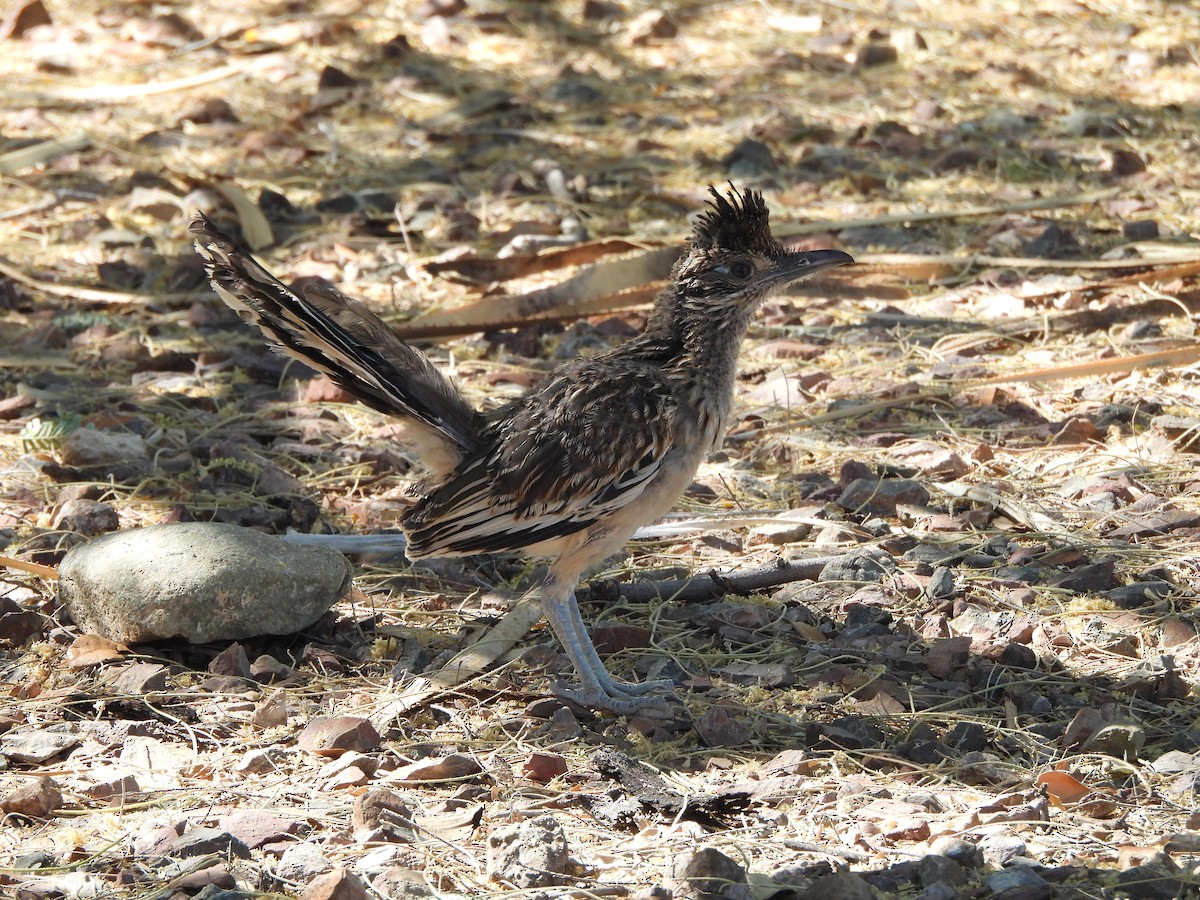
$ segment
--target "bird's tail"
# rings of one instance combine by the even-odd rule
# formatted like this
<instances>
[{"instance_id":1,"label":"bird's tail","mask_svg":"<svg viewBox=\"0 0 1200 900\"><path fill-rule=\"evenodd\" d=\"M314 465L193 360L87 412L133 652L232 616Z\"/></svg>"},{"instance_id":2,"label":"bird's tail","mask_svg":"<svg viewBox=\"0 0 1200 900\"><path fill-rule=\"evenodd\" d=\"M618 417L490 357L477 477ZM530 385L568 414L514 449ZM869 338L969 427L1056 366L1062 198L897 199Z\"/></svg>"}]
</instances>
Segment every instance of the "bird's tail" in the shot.
<instances>
[{"instance_id":1,"label":"bird's tail","mask_svg":"<svg viewBox=\"0 0 1200 900\"><path fill-rule=\"evenodd\" d=\"M417 453L432 469L443 469L474 448L480 416L462 397L452 383L419 351L399 339L378 316L362 303L331 288L314 285L304 288L301 296L284 285L202 214L195 217L189 226L216 293L246 322L260 329L274 349L301 360L332 379L368 406L404 420Z\"/></svg>"}]
</instances>

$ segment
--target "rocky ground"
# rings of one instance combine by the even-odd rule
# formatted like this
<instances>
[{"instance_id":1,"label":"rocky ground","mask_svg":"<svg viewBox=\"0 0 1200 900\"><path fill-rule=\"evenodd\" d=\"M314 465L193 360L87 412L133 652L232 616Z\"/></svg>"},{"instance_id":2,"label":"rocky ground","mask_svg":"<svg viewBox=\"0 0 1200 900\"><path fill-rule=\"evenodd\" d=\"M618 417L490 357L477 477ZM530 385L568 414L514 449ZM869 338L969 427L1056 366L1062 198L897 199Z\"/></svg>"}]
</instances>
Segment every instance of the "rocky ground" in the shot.
<instances>
[{"instance_id":1,"label":"rocky ground","mask_svg":"<svg viewBox=\"0 0 1200 900\"><path fill-rule=\"evenodd\" d=\"M461 896L1170 898L1200 893L1197 413L1199 7L1194 3L877 3L405 2L76 4L9 3L0 41L0 551L43 571L9 569L0 582L0 893L22 897ZM97 534L163 522L214 521L271 532L368 533L393 528L414 474L387 421L265 349L209 292L185 228L197 208L242 234L281 278L332 281L415 339L484 407L521 392L553 364L634 334L711 182L763 189L779 236L799 245L846 248L861 263L766 306L744 350L737 421L670 517L597 575L580 598L597 643L622 678L672 677L680 698L668 714L606 717L551 699L547 687L566 665L551 637L511 605L534 568L509 557L409 566L398 553L356 554L353 592L300 634L198 644L169 639L129 645L82 632L61 607L53 578L68 548ZM510 650L456 685L438 674L489 627Z\"/></svg>"}]
</instances>

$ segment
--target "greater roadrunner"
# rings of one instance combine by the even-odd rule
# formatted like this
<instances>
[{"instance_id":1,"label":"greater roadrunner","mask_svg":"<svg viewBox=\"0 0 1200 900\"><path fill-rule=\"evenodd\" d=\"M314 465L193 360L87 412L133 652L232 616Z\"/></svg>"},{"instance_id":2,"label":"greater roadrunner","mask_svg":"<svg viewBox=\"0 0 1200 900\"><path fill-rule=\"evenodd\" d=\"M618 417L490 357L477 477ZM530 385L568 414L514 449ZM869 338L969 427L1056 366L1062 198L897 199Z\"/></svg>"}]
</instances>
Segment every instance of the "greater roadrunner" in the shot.
<instances>
[{"instance_id":1,"label":"greater roadrunner","mask_svg":"<svg viewBox=\"0 0 1200 900\"><path fill-rule=\"evenodd\" d=\"M739 346L761 301L798 280L854 260L836 249L789 253L770 233L767 208L760 193L733 189L723 196L710 186L711 199L641 335L608 352L563 364L524 396L488 413L476 411L422 353L403 342L365 305L331 288L309 285L299 295L287 288L201 215L190 224L216 293L246 321L259 327L272 345L327 375L367 405L406 422L411 447L430 473L429 486L403 518L410 559L515 550L552 559L539 591L543 612L582 681L556 692L584 705L625 714L654 702L642 695L672 688L672 682L625 683L612 677L599 657L579 613L574 591L583 572L621 549L636 529L666 513L692 480L701 461L721 442L732 403Z\"/></svg>"}]
</instances>

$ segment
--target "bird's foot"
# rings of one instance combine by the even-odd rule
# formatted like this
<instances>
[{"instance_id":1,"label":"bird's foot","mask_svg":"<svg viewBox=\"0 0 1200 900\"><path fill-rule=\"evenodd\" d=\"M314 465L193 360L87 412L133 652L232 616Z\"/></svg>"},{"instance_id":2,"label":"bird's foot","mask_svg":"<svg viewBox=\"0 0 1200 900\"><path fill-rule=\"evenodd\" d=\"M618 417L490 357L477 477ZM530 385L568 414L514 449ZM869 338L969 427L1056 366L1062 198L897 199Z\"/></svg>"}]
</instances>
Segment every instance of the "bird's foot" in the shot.
<instances>
[{"instance_id":1,"label":"bird's foot","mask_svg":"<svg viewBox=\"0 0 1200 900\"><path fill-rule=\"evenodd\" d=\"M650 681L638 683L623 682L610 676L602 682L589 679L576 683L557 683L551 688L555 695L586 708L608 711L620 715L627 715L646 710L668 711L670 700L679 700L673 693L674 683L668 680ZM644 696L656 693L660 696Z\"/></svg>"}]
</instances>

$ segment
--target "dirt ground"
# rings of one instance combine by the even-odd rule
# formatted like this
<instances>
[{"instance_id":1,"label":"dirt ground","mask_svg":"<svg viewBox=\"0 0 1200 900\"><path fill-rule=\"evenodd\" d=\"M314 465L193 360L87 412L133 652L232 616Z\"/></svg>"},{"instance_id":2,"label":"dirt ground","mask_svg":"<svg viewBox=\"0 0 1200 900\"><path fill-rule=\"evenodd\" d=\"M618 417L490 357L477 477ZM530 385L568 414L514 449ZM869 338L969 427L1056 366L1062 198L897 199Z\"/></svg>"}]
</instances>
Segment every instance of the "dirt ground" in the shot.
<instances>
[{"instance_id":1,"label":"dirt ground","mask_svg":"<svg viewBox=\"0 0 1200 900\"><path fill-rule=\"evenodd\" d=\"M386 420L269 352L209 291L186 230L195 209L240 232L282 280L325 278L419 342L483 408L517 395L555 363L633 335L711 183L761 188L778 237L801 246L845 248L860 263L766 305L743 350L735 424L668 519L597 575L580 600L611 668L624 678L672 677L680 698L667 715L605 717L549 699L565 659L544 627L518 635L500 662L464 684L436 690L438 666L506 614L534 564L505 557L410 566L399 554L355 555L355 592L302 634L196 647L179 641L124 647L83 635L59 607L52 575L8 569L0 581L0 894L23 897L311 896L863 898L1200 897L1200 553L1196 322L1200 301L1200 4L1189 2L644 3L638 0L108 4L8 2L0 36L0 554L52 568L87 535L163 522L220 521L272 532L367 533L394 528L415 474ZM137 437L148 461L88 463L63 453L71 434L87 429ZM663 601L646 585L692 574L691 595ZM783 562L789 574L764 587L744 577Z\"/></svg>"}]
</instances>

